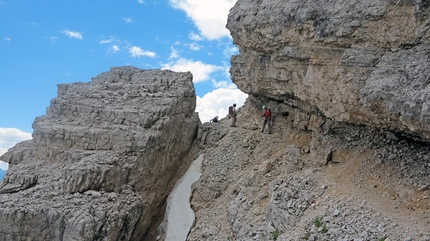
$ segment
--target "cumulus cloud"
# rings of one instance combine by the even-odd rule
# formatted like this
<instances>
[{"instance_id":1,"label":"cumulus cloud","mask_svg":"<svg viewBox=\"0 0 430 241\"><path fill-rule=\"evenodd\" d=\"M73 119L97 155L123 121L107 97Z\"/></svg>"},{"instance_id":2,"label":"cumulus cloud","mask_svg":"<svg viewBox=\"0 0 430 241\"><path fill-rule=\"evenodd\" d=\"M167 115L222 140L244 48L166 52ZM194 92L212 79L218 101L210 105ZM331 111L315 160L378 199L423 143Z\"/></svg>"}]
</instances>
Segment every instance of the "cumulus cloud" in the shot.
<instances>
[{"instance_id":1,"label":"cumulus cloud","mask_svg":"<svg viewBox=\"0 0 430 241\"><path fill-rule=\"evenodd\" d=\"M32 139L32 137L31 133L24 132L18 129L14 128L1 128L0 126L0 156L5 153L8 149L12 147L17 143L26 140ZM7 169L7 166L4 168L7 164L0 162L0 168L3 169Z\"/></svg>"},{"instance_id":2,"label":"cumulus cloud","mask_svg":"<svg viewBox=\"0 0 430 241\"><path fill-rule=\"evenodd\" d=\"M156 53L149 51L144 50L139 47L135 46L134 46L129 49L129 53L130 53L132 57L139 57L143 56L154 57L156 56Z\"/></svg>"},{"instance_id":3,"label":"cumulus cloud","mask_svg":"<svg viewBox=\"0 0 430 241\"><path fill-rule=\"evenodd\" d=\"M80 32L76 32L66 29L68 30L65 30L61 33L63 33L69 37L72 38L83 39L83 37L81 33Z\"/></svg>"},{"instance_id":4,"label":"cumulus cloud","mask_svg":"<svg viewBox=\"0 0 430 241\"><path fill-rule=\"evenodd\" d=\"M200 119L202 123L207 122L214 117L217 116L221 119L226 117L228 113L228 107L236 102L237 108L242 107L248 95L236 88L220 88L206 94L201 98L197 96L197 103L196 110L199 114Z\"/></svg>"},{"instance_id":5,"label":"cumulus cloud","mask_svg":"<svg viewBox=\"0 0 430 241\"><path fill-rule=\"evenodd\" d=\"M9 148L16 144L16 143L21 141L26 140L32 139L32 134L30 133L25 132L15 128L4 128L0 127L0 147L5 148Z\"/></svg>"},{"instance_id":6,"label":"cumulus cloud","mask_svg":"<svg viewBox=\"0 0 430 241\"><path fill-rule=\"evenodd\" d=\"M225 68L219 66L208 64L206 64L200 61L195 61L189 60L182 58L180 58L175 62L164 64L162 64L162 69L168 69L179 72L185 72L190 71L193 75L193 82L196 83L205 81L210 79L210 75L215 72L220 71L221 71Z\"/></svg>"},{"instance_id":7,"label":"cumulus cloud","mask_svg":"<svg viewBox=\"0 0 430 241\"><path fill-rule=\"evenodd\" d=\"M124 21L128 23L131 23L132 21L132 19L130 18L125 18Z\"/></svg>"},{"instance_id":8,"label":"cumulus cloud","mask_svg":"<svg viewBox=\"0 0 430 241\"><path fill-rule=\"evenodd\" d=\"M138 3L145 4L145 1L141 0L138 0Z\"/></svg>"},{"instance_id":9,"label":"cumulus cloud","mask_svg":"<svg viewBox=\"0 0 430 241\"><path fill-rule=\"evenodd\" d=\"M204 37L210 40L218 39L224 37L230 37L229 31L225 27L227 22L227 18L229 11L233 6L237 0L212 0L208 1L196 0L169 0L171 5L175 8L180 9L186 12L187 16L192 19L192 20L199 30Z\"/></svg>"}]
</instances>

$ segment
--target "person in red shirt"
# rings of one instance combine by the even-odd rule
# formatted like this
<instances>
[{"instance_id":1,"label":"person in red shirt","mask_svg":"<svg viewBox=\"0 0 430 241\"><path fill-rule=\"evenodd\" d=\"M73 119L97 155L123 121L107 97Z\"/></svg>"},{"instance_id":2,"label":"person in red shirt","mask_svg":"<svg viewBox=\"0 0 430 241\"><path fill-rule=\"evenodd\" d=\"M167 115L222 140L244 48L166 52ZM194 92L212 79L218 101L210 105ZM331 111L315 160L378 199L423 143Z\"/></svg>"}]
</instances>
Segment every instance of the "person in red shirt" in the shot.
<instances>
[{"instance_id":1,"label":"person in red shirt","mask_svg":"<svg viewBox=\"0 0 430 241\"><path fill-rule=\"evenodd\" d=\"M262 129L261 133L262 132L263 134L266 124L268 123L269 134L271 134L272 130L272 116L270 108L266 107L268 106L263 106L264 112L265 113L261 116L265 118L264 119Z\"/></svg>"}]
</instances>

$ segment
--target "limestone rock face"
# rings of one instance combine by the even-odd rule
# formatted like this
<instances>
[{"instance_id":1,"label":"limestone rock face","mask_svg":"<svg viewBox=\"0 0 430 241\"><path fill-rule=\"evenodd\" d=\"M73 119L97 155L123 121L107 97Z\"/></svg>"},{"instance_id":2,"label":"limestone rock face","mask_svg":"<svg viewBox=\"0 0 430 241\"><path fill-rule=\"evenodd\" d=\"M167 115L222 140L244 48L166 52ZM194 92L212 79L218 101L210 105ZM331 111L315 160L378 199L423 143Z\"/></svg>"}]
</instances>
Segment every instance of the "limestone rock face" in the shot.
<instances>
[{"instance_id":1,"label":"limestone rock face","mask_svg":"<svg viewBox=\"0 0 430 241\"><path fill-rule=\"evenodd\" d=\"M347 0L290 0L286 1L272 0L239 0L230 11L227 27L240 50L240 54L231 58L232 66L230 70L234 83L243 91L254 96L264 96L279 101L303 101L316 108L325 116L335 121L369 125L373 127L393 130L423 139L430 140L430 94L428 86L430 81L430 3L426 1L368 0L363 1Z\"/></svg>"},{"instance_id":2,"label":"limestone rock face","mask_svg":"<svg viewBox=\"0 0 430 241\"><path fill-rule=\"evenodd\" d=\"M63 84L58 85L58 96L51 101L45 116L37 117L33 124L34 131L32 140L19 143L2 156L2 160L10 163L10 167L0 187L0 240L134 240L141 240L154 221L153 217L159 215L159 208L170 191L172 182L178 174L179 167L188 165L183 159L188 153L195 138L200 121L195 110L196 100L191 72L178 73L167 70L144 70L132 67L115 67L85 83Z\"/></svg>"},{"instance_id":3,"label":"limestone rock face","mask_svg":"<svg viewBox=\"0 0 430 241\"><path fill-rule=\"evenodd\" d=\"M199 241L203 240L218 241L232 240L239 241L254 241L345 240L430 240L430 208L428 183L430 183L430 145L397 138L391 132L379 130L363 125L345 124L334 126L326 133L313 131L310 124L304 129L307 112L300 108L289 107L284 103L261 99L250 96L244 105L238 110L237 127L230 127L230 119L221 119L220 123L205 123L199 127L198 142L204 155L200 178L194 185L195 189L190 203L195 213L195 222L187 237L186 241ZM273 133L261 132L262 116L261 104L264 103L276 110L288 111L288 116L282 115L280 111L273 111Z\"/></svg>"}]
</instances>

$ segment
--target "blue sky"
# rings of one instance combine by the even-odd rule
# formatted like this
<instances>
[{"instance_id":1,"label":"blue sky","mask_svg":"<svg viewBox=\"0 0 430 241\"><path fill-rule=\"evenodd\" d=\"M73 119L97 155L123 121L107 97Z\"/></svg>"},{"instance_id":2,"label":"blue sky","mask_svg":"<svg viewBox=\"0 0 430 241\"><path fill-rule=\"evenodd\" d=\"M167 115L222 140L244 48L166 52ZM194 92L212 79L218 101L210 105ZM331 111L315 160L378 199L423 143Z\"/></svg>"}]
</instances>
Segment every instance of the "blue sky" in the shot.
<instances>
[{"instance_id":1,"label":"blue sky","mask_svg":"<svg viewBox=\"0 0 430 241\"><path fill-rule=\"evenodd\" d=\"M107 1L87 0L40 0L36 1L20 0L0 0L0 91L0 155L17 142L31 138L32 129L31 125L35 117L44 115L51 99L56 97L57 83L89 82L92 78L114 66L133 66L145 69L170 69L176 71L192 71L197 97L197 111L203 123L215 116L225 117L229 105L236 102L238 106L243 105L247 95L238 90L231 80L229 73L231 55L238 54L238 48L234 45L226 26L228 12L237 0L167 0L163 1L143 0L111 0Z\"/></svg>"}]
</instances>

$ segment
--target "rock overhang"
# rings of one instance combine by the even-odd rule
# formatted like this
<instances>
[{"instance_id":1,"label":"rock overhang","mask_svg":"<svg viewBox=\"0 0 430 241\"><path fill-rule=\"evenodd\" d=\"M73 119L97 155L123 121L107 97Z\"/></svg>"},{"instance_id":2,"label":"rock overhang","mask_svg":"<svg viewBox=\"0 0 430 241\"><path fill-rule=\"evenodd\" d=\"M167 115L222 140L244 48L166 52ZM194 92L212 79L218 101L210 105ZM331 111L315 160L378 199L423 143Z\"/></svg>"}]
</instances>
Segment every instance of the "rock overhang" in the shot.
<instances>
[{"instance_id":1,"label":"rock overhang","mask_svg":"<svg viewBox=\"0 0 430 241\"><path fill-rule=\"evenodd\" d=\"M423 2L375 1L265 1L257 4L249 0L237 2L230 12L227 27L240 50L240 54L232 57L230 71L234 83L243 91L251 95L265 97L282 102L300 100L316 108L326 117L337 122L345 122L355 124L364 124L377 128L392 130L426 141L430 141L430 134L427 87L430 74L430 24L430 7Z\"/></svg>"}]
</instances>

